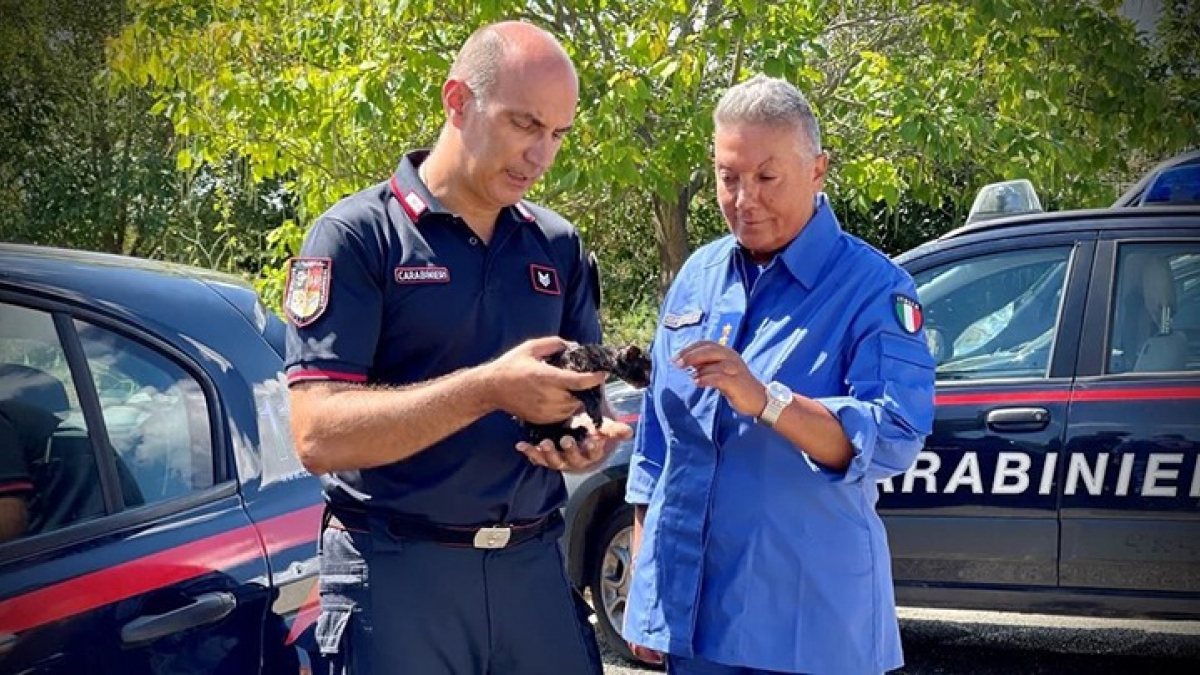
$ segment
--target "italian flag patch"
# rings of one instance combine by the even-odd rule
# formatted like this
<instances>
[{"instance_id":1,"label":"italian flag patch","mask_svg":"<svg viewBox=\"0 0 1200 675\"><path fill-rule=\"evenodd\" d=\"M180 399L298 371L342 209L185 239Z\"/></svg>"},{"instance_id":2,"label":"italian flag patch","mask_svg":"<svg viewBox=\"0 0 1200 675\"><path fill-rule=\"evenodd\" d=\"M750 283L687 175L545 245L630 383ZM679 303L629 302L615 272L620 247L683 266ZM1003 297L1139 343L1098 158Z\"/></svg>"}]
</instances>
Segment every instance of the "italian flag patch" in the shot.
<instances>
[{"instance_id":1,"label":"italian flag patch","mask_svg":"<svg viewBox=\"0 0 1200 675\"><path fill-rule=\"evenodd\" d=\"M923 324L922 310L920 304L916 301L910 298L900 295L894 295L894 312L900 326L904 331L910 334L915 334L920 330Z\"/></svg>"}]
</instances>

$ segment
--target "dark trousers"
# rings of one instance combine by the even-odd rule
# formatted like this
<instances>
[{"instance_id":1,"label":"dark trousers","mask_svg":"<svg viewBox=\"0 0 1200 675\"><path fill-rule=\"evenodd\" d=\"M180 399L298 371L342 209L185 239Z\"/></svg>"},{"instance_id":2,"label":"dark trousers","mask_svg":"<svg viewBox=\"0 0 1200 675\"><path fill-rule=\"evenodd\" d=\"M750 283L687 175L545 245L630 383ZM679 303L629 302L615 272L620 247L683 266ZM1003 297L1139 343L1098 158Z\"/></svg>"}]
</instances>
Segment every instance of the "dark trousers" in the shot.
<instances>
[{"instance_id":1,"label":"dark trousers","mask_svg":"<svg viewBox=\"0 0 1200 675\"><path fill-rule=\"evenodd\" d=\"M602 668L588 614L569 583L558 539L562 524L529 541L503 549L485 550L404 539L389 533L385 520L371 517L367 530L350 530L328 527L323 531L320 558L321 613L315 632L321 651L331 662L330 675L601 675Z\"/></svg>"}]
</instances>

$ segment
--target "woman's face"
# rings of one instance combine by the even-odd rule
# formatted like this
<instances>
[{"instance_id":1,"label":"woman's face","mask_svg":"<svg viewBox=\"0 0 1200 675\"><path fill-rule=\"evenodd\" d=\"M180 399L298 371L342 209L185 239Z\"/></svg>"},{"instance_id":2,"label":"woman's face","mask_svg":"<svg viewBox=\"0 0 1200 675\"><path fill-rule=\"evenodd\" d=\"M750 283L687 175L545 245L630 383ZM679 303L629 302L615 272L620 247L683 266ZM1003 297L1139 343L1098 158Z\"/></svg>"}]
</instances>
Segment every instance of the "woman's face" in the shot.
<instances>
[{"instance_id":1,"label":"woman's face","mask_svg":"<svg viewBox=\"0 0 1200 675\"><path fill-rule=\"evenodd\" d=\"M827 155L812 153L798 126L735 123L718 126L714 140L714 158L717 182L717 192L720 209L732 233L755 260L763 262L789 243L802 230L814 213L816 195L822 190L827 161Z\"/></svg>"}]
</instances>

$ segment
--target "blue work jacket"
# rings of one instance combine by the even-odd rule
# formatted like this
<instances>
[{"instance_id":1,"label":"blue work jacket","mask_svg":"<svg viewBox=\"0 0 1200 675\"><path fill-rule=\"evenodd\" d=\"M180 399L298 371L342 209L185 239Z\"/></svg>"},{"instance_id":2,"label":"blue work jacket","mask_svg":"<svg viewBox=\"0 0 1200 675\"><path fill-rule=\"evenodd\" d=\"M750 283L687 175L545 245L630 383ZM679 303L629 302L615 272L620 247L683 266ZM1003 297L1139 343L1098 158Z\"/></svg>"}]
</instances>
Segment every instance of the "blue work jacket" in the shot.
<instances>
[{"instance_id":1,"label":"blue work jacket","mask_svg":"<svg viewBox=\"0 0 1200 675\"><path fill-rule=\"evenodd\" d=\"M886 534L876 510L877 481L908 469L934 421L934 363L923 334L914 285L909 275L877 250L841 230L823 194L814 215L798 236L765 267L754 271L731 235L704 246L689 258L666 297L652 348L655 375L646 399L627 486L627 502L649 505L628 604L624 634L628 640L662 651L732 665L786 672L859 674L885 671L903 665ZM716 389L699 388L671 359L686 345L702 339L724 340L741 354L751 372L764 382L778 379L799 395L816 400L837 416L855 455L846 471L829 471L770 428L734 411Z\"/></svg>"}]
</instances>

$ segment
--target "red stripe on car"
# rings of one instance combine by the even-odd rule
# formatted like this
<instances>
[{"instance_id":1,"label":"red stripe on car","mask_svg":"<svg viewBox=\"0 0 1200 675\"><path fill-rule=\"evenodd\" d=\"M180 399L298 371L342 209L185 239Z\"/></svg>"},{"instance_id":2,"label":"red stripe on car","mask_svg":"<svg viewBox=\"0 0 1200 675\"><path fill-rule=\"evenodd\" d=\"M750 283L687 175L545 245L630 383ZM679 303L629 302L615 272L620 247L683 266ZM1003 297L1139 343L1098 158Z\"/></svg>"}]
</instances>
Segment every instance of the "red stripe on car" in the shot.
<instances>
[{"instance_id":1,"label":"red stripe on car","mask_svg":"<svg viewBox=\"0 0 1200 675\"><path fill-rule=\"evenodd\" d=\"M1071 392L1067 389L1050 391L984 392L977 392L958 394L939 394L935 396L935 403L939 406L972 405L985 404L1058 403L1070 401Z\"/></svg>"},{"instance_id":2,"label":"red stripe on car","mask_svg":"<svg viewBox=\"0 0 1200 675\"><path fill-rule=\"evenodd\" d=\"M316 621L320 613L319 583L314 581L311 585L310 591L297 613L285 642L286 645L294 644L304 631Z\"/></svg>"},{"instance_id":3,"label":"red stripe on car","mask_svg":"<svg viewBox=\"0 0 1200 675\"><path fill-rule=\"evenodd\" d=\"M1140 400L1162 400L1195 399L1200 398L1200 387L1160 387L1158 388L1122 388L1098 390L1057 390L1002 392L977 392L957 394L938 394L935 398L937 406L959 406L963 405L1057 403L1078 401L1089 402ZM616 417L617 421L628 423L637 422L640 416L637 412Z\"/></svg>"},{"instance_id":4,"label":"red stripe on car","mask_svg":"<svg viewBox=\"0 0 1200 675\"><path fill-rule=\"evenodd\" d=\"M248 525L87 574L0 602L0 632L16 633L174 584L184 582L212 572L229 569L261 557L264 549L259 542L258 532L262 533L268 554L315 540L323 506L319 504L263 521L258 526Z\"/></svg>"},{"instance_id":5,"label":"red stripe on car","mask_svg":"<svg viewBox=\"0 0 1200 675\"><path fill-rule=\"evenodd\" d=\"M1115 401L1138 400L1160 400L1193 399L1200 398L1200 387L1161 387L1157 388L1136 388L1093 390L1075 390L1071 396L1072 401Z\"/></svg>"},{"instance_id":6,"label":"red stripe on car","mask_svg":"<svg viewBox=\"0 0 1200 675\"><path fill-rule=\"evenodd\" d=\"M1017 404L1079 402L1102 402L1140 400L1171 400L1200 398L1200 387L1174 387L1126 388L1034 391L978 392L958 394L937 394L935 403L940 406L991 404Z\"/></svg>"}]
</instances>

